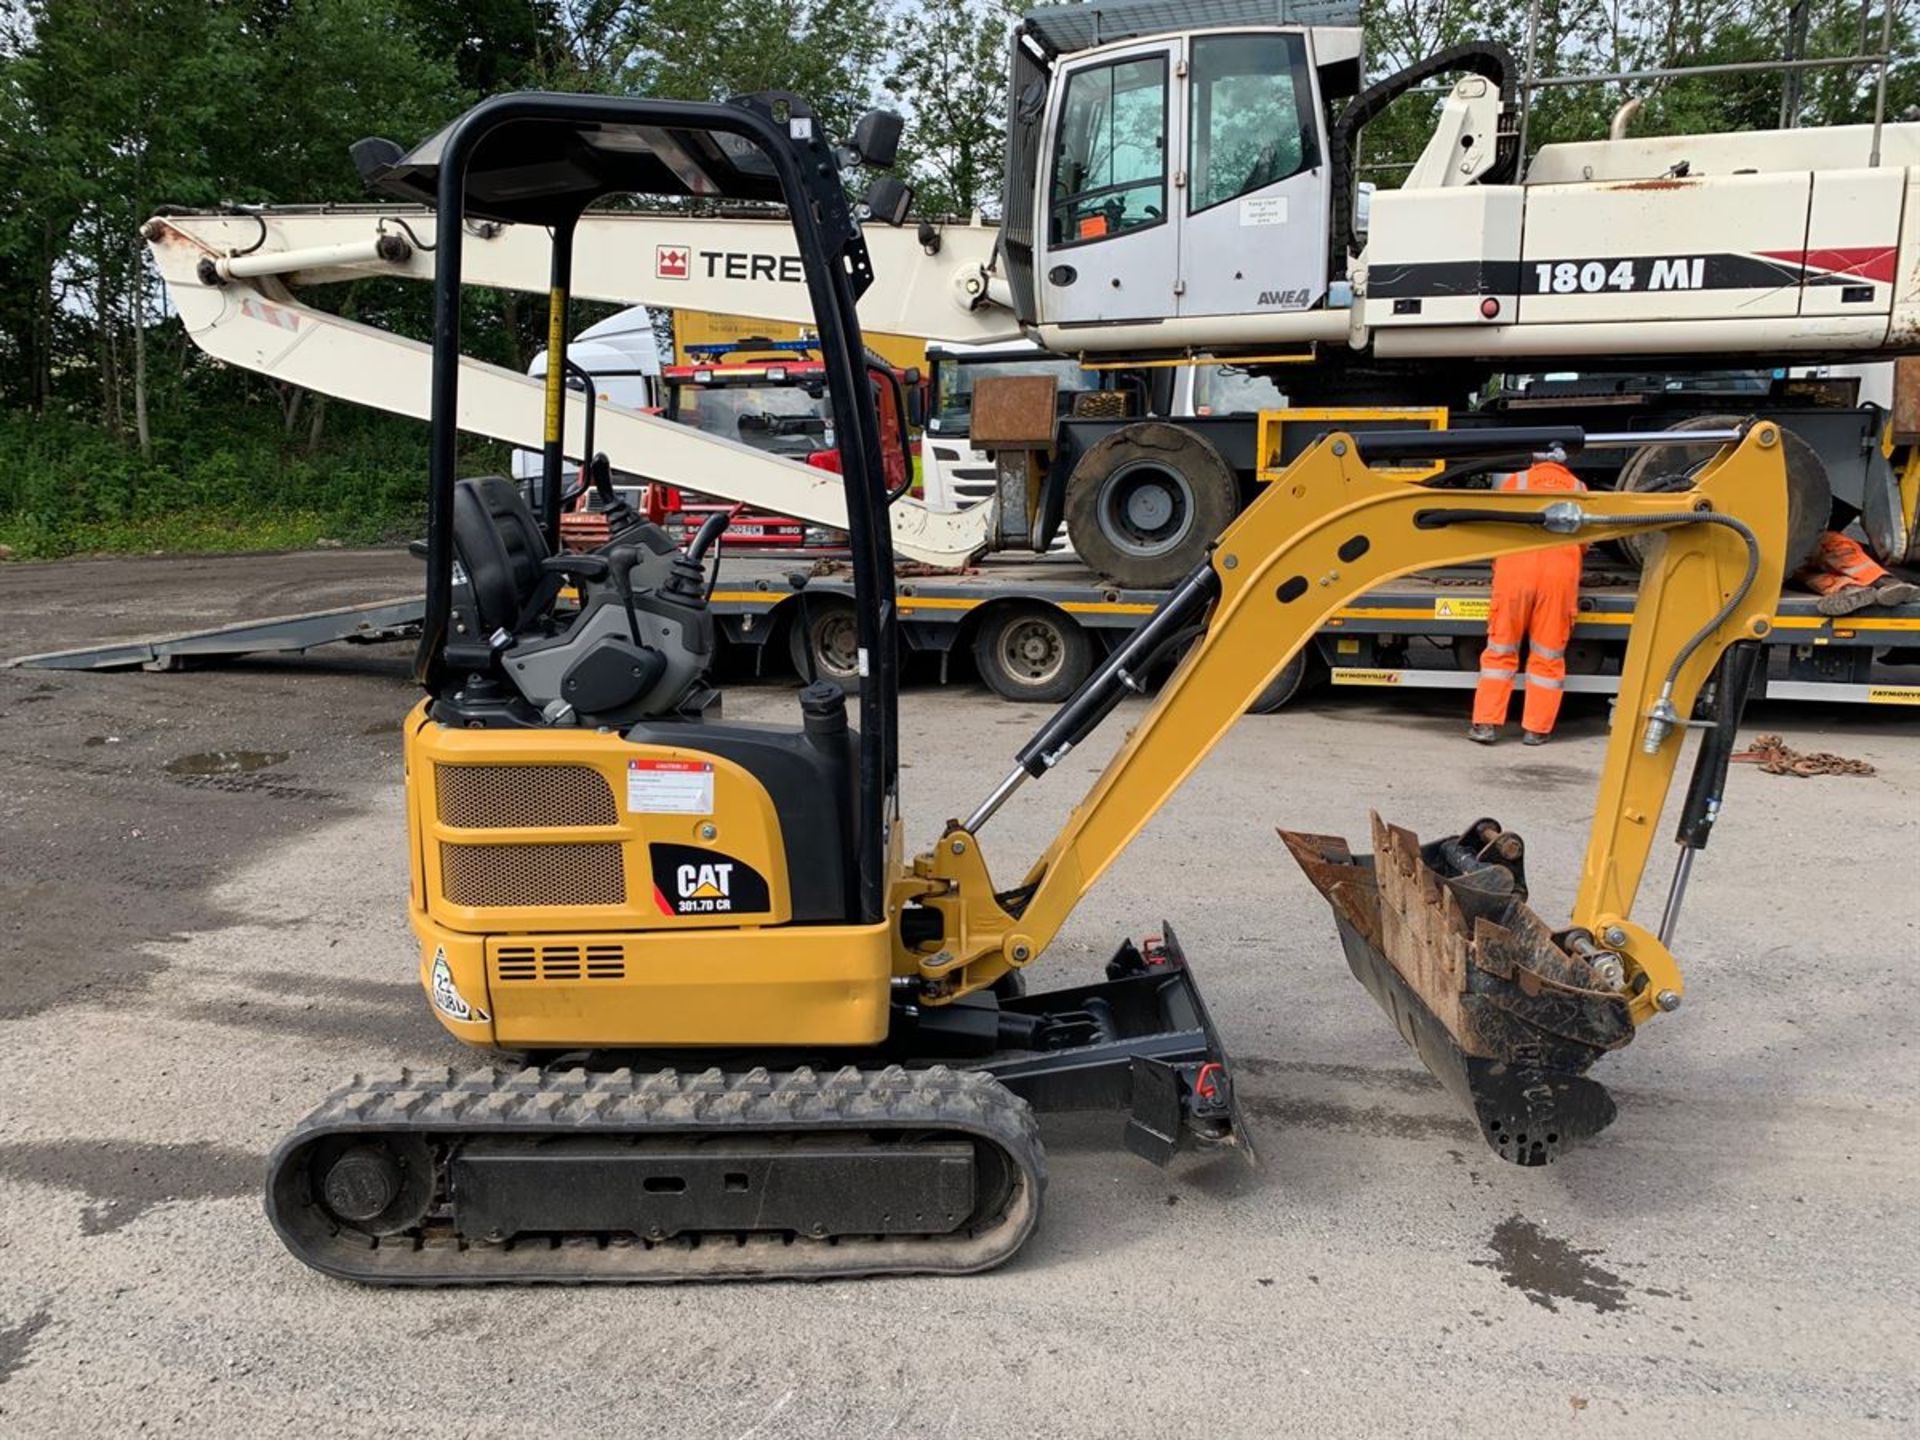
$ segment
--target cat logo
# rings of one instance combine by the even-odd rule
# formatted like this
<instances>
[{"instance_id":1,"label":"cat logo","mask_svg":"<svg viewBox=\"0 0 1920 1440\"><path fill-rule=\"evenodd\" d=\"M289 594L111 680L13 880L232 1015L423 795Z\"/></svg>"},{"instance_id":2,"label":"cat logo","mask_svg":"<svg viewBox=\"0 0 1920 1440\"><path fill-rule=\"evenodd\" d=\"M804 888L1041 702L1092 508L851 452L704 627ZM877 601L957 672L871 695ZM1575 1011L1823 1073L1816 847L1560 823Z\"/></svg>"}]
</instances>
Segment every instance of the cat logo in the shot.
<instances>
[{"instance_id":1,"label":"cat logo","mask_svg":"<svg viewBox=\"0 0 1920 1440\"><path fill-rule=\"evenodd\" d=\"M734 866L730 863L696 865L684 864L676 868L677 892L682 900L715 900L726 902L730 897L729 889L731 872ZM724 903L716 908L728 908Z\"/></svg>"},{"instance_id":2,"label":"cat logo","mask_svg":"<svg viewBox=\"0 0 1920 1440\"><path fill-rule=\"evenodd\" d=\"M656 904L662 914L672 917L722 915L740 913L763 914L772 908L768 882L753 866L735 857L706 848L656 843L650 846Z\"/></svg>"}]
</instances>

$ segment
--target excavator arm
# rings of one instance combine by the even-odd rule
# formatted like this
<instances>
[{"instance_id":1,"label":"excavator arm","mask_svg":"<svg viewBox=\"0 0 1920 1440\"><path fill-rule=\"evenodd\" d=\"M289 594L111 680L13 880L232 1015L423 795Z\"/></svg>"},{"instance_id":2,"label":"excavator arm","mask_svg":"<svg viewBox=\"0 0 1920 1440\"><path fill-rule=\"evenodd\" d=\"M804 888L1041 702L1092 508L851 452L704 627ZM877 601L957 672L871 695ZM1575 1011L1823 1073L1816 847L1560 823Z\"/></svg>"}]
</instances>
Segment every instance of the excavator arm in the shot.
<instances>
[{"instance_id":1,"label":"excavator arm","mask_svg":"<svg viewBox=\"0 0 1920 1440\"><path fill-rule=\"evenodd\" d=\"M1052 940L1075 905L1271 680L1334 612L1360 594L1413 571L1652 530L1663 532L1643 575L1578 895L1568 925L1550 928L1527 907L1523 842L1489 819L1425 848L1406 831L1375 823L1375 857L1356 857L1335 838L1282 833L1311 880L1333 903L1352 966L1440 1079L1473 1107L1496 1150L1530 1164L1608 1123L1613 1106L1583 1070L1654 1015L1678 1007L1684 986L1667 941L1677 894L1659 934L1631 918L1692 709L1712 676L1726 679L1722 729L1709 735L1683 826L1683 857L1705 841L1718 801L1746 655L1736 648L1767 633L1781 583L1788 514L1780 430L1762 421L1727 446L1684 493L1579 495L1433 490L1374 472L1352 437L1334 433L1272 480L1165 606L1036 736L992 797L917 862L898 899L939 914L938 938L903 950L899 970L919 977L928 1003L949 1003L1032 961ZM1190 637L1186 656L1054 840L1015 888L995 888L977 832L1023 781L1043 775L1092 730L1165 647ZM1468 438L1366 436L1381 452L1471 443Z\"/></svg>"}]
</instances>

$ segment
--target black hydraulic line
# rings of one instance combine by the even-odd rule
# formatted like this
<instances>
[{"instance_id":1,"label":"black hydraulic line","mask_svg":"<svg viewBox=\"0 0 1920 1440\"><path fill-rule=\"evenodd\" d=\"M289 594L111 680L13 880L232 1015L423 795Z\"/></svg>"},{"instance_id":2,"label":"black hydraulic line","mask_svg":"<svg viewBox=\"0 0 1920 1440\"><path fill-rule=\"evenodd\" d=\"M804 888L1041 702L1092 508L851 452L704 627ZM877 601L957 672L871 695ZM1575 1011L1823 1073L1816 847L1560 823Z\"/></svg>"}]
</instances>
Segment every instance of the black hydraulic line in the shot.
<instances>
[{"instance_id":1,"label":"black hydraulic line","mask_svg":"<svg viewBox=\"0 0 1920 1440\"><path fill-rule=\"evenodd\" d=\"M416 249L426 253L432 253L436 251L437 245L426 244L421 241L418 235L404 217L391 215L388 219L399 229L405 233L409 240Z\"/></svg>"},{"instance_id":2,"label":"black hydraulic line","mask_svg":"<svg viewBox=\"0 0 1920 1440\"><path fill-rule=\"evenodd\" d=\"M1352 99L1328 129L1330 184L1333 201L1329 241L1330 275L1345 277L1350 257L1356 177L1355 151L1358 134L1368 123L1409 90L1443 74L1461 72L1479 75L1498 86L1503 103L1511 104L1515 93L1513 56L1504 46L1488 42L1472 42L1445 48L1368 87ZM1519 157L1516 137L1504 134L1497 138L1495 163L1476 182L1488 185L1504 184L1512 177Z\"/></svg>"},{"instance_id":3,"label":"black hydraulic line","mask_svg":"<svg viewBox=\"0 0 1920 1440\"><path fill-rule=\"evenodd\" d=\"M1712 680L1712 716L1698 752L1676 833L1679 851L1657 935L1662 944L1671 944L1688 885L1695 855L1707 845L1722 804L1729 764L1737 738L1737 731L1759 667L1764 663L1760 643L1748 640L1735 642L1721 657ZM1663 999L1662 1008L1671 1008Z\"/></svg>"},{"instance_id":4,"label":"black hydraulic line","mask_svg":"<svg viewBox=\"0 0 1920 1440\"><path fill-rule=\"evenodd\" d=\"M1415 512L1414 524L1417 529L1437 529L1456 524L1479 523L1561 529L1570 537L1586 526L1625 526L1639 529L1672 528L1695 524L1713 525L1732 530L1743 542L1746 554L1745 573L1710 620L1701 626L1677 652L1664 678L1654 717L1663 724L1649 732L1649 752L1660 743L1676 718L1670 713L1672 692L1680 671L1703 643L1743 604L1758 575L1761 556L1758 538L1750 528L1736 517L1708 510L1679 510L1628 516L1593 516L1585 514L1576 501L1569 499L1538 511L1520 512L1471 507L1438 507ZM1566 526L1563 517L1570 517L1573 523Z\"/></svg>"},{"instance_id":5,"label":"black hydraulic line","mask_svg":"<svg viewBox=\"0 0 1920 1440\"><path fill-rule=\"evenodd\" d=\"M1712 726L1705 731L1696 759L1676 833L1676 842L1691 851L1706 847L1723 801L1730 759L1737 742L1737 733L1763 653L1759 641L1737 641L1721 656L1714 680Z\"/></svg>"},{"instance_id":6,"label":"black hydraulic line","mask_svg":"<svg viewBox=\"0 0 1920 1440\"><path fill-rule=\"evenodd\" d=\"M1457 524L1494 523L1518 526L1546 527L1547 517L1544 511L1519 512L1483 507L1437 507L1416 511L1413 520L1414 528L1421 530L1443 529Z\"/></svg>"},{"instance_id":7,"label":"black hydraulic line","mask_svg":"<svg viewBox=\"0 0 1920 1440\"><path fill-rule=\"evenodd\" d=\"M1072 747L1086 738L1127 693L1139 691L1139 675L1167 643L1192 628L1220 593L1220 581L1210 562L1203 562L1167 596L1158 609L1079 688L1021 749L1015 759L1028 775L1038 778Z\"/></svg>"},{"instance_id":8,"label":"black hydraulic line","mask_svg":"<svg viewBox=\"0 0 1920 1440\"><path fill-rule=\"evenodd\" d=\"M1472 430L1442 430L1416 429L1363 431L1350 436L1360 456L1369 463L1410 460L1453 460L1504 456L1520 450L1532 456L1557 450L1572 456L1586 446L1586 432L1579 426L1539 426Z\"/></svg>"}]
</instances>

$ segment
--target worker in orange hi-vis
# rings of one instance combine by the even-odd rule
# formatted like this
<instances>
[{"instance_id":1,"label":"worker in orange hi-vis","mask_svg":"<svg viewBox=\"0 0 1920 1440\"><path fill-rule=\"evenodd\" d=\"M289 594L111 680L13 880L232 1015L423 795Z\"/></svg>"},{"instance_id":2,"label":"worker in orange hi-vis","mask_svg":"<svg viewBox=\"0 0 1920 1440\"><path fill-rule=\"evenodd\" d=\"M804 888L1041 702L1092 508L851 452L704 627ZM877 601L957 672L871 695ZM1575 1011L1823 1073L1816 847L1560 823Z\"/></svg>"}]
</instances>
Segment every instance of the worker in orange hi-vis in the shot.
<instances>
[{"instance_id":1,"label":"worker in orange hi-vis","mask_svg":"<svg viewBox=\"0 0 1920 1440\"><path fill-rule=\"evenodd\" d=\"M1566 651L1575 618L1585 546L1570 544L1499 557L1495 559L1487 642L1482 653L1468 737L1481 744L1494 744L1506 719L1523 639L1528 646L1527 683L1523 714L1524 744L1545 744L1558 715L1566 672ZM1563 464L1542 460L1524 472L1508 475L1499 488L1506 491L1580 492L1587 488Z\"/></svg>"},{"instance_id":2,"label":"worker in orange hi-vis","mask_svg":"<svg viewBox=\"0 0 1920 1440\"><path fill-rule=\"evenodd\" d=\"M1794 576L1795 582L1819 597L1814 608L1823 615L1843 616L1872 605L1897 606L1920 601L1920 587L1898 579L1871 557L1865 548L1839 531L1831 529L1823 533L1812 557Z\"/></svg>"}]
</instances>

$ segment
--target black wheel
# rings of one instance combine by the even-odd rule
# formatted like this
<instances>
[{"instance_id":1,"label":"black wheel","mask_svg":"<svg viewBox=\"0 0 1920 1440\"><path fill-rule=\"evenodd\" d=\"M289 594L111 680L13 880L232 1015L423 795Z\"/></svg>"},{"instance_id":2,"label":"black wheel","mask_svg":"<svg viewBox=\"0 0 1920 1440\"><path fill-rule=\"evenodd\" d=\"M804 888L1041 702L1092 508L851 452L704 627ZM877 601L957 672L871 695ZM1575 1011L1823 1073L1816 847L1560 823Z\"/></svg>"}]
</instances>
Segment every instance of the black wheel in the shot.
<instances>
[{"instance_id":1,"label":"black wheel","mask_svg":"<svg viewBox=\"0 0 1920 1440\"><path fill-rule=\"evenodd\" d=\"M1824 466L1814 449L1792 430L1782 426L1788 483L1788 535L1787 574L1792 574L1811 557L1827 525L1832 504L1831 484ZM1621 470L1618 489L1638 493L1676 491L1691 487L1694 476L1718 453L1719 445L1702 444L1651 447L1640 450ZM1687 418L1667 428L1671 430L1730 429L1744 424L1744 416L1718 415ZM1615 544L1637 568L1643 565L1654 534L1624 537Z\"/></svg>"},{"instance_id":2,"label":"black wheel","mask_svg":"<svg viewBox=\"0 0 1920 1440\"><path fill-rule=\"evenodd\" d=\"M1082 559L1113 582L1132 588L1158 588L1177 583L1204 559L1208 547L1241 508L1237 475L1211 443L1192 431L1161 422L1143 422L1120 427L1087 450L1068 479L1065 508L1069 538Z\"/></svg>"},{"instance_id":3,"label":"black wheel","mask_svg":"<svg viewBox=\"0 0 1920 1440\"><path fill-rule=\"evenodd\" d=\"M851 688L859 679L859 652L854 608L844 600L813 597L795 602L788 630L789 651L793 666L802 681L813 679L834 681Z\"/></svg>"},{"instance_id":4,"label":"black wheel","mask_svg":"<svg viewBox=\"0 0 1920 1440\"><path fill-rule=\"evenodd\" d=\"M1092 661L1092 643L1085 630L1072 619L1047 605L1017 604L994 609L983 618L972 642L974 658L983 682L1004 699L1053 703L1071 695L1088 675Z\"/></svg>"},{"instance_id":5,"label":"black wheel","mask_svg":"<svg viewBox=\"0 0 1920 1440\"><path fill-rule=\"evenodd\" d=\"M1247 707L1247 713L1261 715L1275 713L1314 688L1324 676L1325 666L1313 643L1309 641Z\"/></svg>"},{"instance_id":6,"label":"black wheel","mask_svg":"<svg viewBox=\"0 0 1920 1440\"><path fill-rule=\"evenodd\" d=\"M435 1191L436 1170L432 1153L424 1137L403 1135L334 1138L315 1148L307 1166L312 1200L335 1224L373 1237L395 1234L415 1226L431 1207Z\"/></svg>"}]
</instances>

